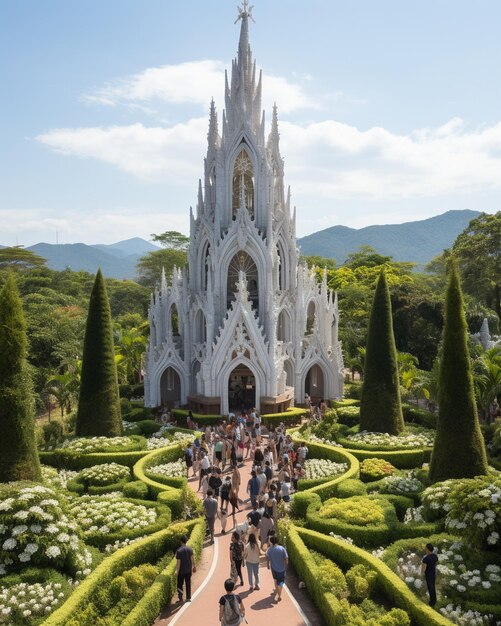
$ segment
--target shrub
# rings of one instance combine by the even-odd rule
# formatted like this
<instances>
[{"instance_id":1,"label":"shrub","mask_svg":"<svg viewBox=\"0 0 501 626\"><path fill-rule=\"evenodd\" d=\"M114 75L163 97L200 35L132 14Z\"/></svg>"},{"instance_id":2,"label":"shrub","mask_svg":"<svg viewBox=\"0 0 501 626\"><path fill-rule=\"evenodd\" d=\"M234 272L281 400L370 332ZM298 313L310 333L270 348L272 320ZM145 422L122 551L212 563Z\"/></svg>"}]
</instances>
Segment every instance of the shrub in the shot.
<instances>
[{"instance_id":1,"label":"shrub","mask_svg":"<svg viewBox=\"0 0 501 626\"><path fill-rule=\"evenodd\" d=\"M154 410L150 408L144 407L137 407L132 405L133 408L131 410L127 415L127 421L132 422L139 422L145 420L153 420L154 416Z\"/></svg>"},{"instance_id":2,"label":"shrub","mask_svg":"<svg viewBox=\"0 0 501 626\"><path fill-rule=\"evenodd\" d=\"M347 498L353 496L366 495L367 489L365 485L361 480L355 479L348 479L339 483L337 488L336 495L340 498Z\"/></svg>"},{"instance_id":3,"label":"shrub","mask_svg":"<svg viewBox=\"0 0 501 626\"><path fill-rule=\"evenodd\" d=\"M123 493L124 497L135 499L147 499L149 494L148 493L148 487L141 480L136 480L125 484L123 487Z\"/></svg>"},{"instance_id":4,"label":"shrub","mask_svg":"<svg viewBox=\"0 0 501 626\"><path fill-rule=\"evenodd\" d=\"M362 480L368 482L375 481L385 477L390 476L394 473L396 468L388 461L384 459L374 458L370 458L362 461L360 465L360 475Z\"/></svg>"},{"instance_id":5,"label":"shrub","mask_svg":"<svg viewBox=\"0 0 501 626\"><path fill-rule=\"evenodd\" d=\"M90 298L83 350L81 378L76 429L77 436L119 436L122 432L118 385L113 336L113 331L110 307L103 276L99 268Z\"/></svg>"},{"instance_id":6,"label":"shrub","mask_svg":"<svg viewBox=\"0 0 501 626\"><path fill-rule=\"evenodd\" d=\"M299 492L293 495L292 499L291 508L291 513L298 517L306 517L306 512L309 506L314 503L320 508L321 504L320 496L315 493L310 492Z\"/></svg>"},{"instance_id":7,"label":"shrub","mask_svg":"<svg viewBox=\"0 0 501 626\"><path fill-rule=\"evenodd\" d=\"M141 435L148 437L158 432L161 428L161 424L158 423L151 419L145 420L140 420L135 423L139 429Z\"/></svg>"},{"instance_id":8,"label":"shrub","mask_svg":"<svg viewBox=\"0 0 501 626\"><path fill-rule=\"evenodd\" d=\"M124 416L128 414L132 411L132 406L129 399L125 397L120 397L120 403L121 415Z\"/></svg>"},{"instance_id":9,"label":"shrub","mask_svg":"<svg viewBox=\"0 0 501 626\"><path fill-rule=\"evenodd\" d=\"M426 428L435 429L437 424L437 414L408 404L403 404L402 409L405 422L418 424Z\"/></svg>"},{"instance_id":10,"label":"shrub","mask_svg":"<svg viewBox=\"0 0 501 626\"><path fill-rule=\"evenodd\" d=\"M300 423L303 418L309 415L308 410L300 407L292 407L281 413L265 414L261 415L264 424L269 428L272 426L278 426L282 421L287 426L294 425Z\"/></svg>"},{"instance_id":11,"label":"shrub","mask_svg":"<svg viewBox=\"0 0 501 626\"><path fill-rule=\"evenodd\" d=\"M108 485L119 482L130 477L130 468L116 463L109 463L86 468L80 471L76 479L76 480L85 484L100 486Z\"/></svg>"},{"instance_id":12,"label":"shrub","mask_svg":"<svg viewBox=\"0 0 501 626\"><path fill-rule=\"evenodd\" d=\"M45 444L54 444L58 443L62 441L64 437L64 428L61 422L57 420L54 420L48 423L47 423L42 426L43 438Z\"/></svg>"},{"instance_id":13,"label":"shrub","mask_svg":"<svg viewBox=\"0 0 501 626\"><path fill-rule=\"evenodd\" d=\"M347 406L345 407L340 407L336 409L339 423L351 427L359 424L360 420L360 406Z\"/></svg>"},{"instance_id":14,"label":"shrub","mask_svg":"<svg viewBox=\"0 0 501 626\"><path fill-rule=\"evenodd\" d=\"M27 360L28 345L25 320L20 297L13 273L8 273L0 293L0 483L21 480L41 480L40 466L36 444L32 382Z\"/></svg>"},{"instance_id":15,"label":"shrub","mask_svg":"<svg viewBox=\"0 0 501 626\"><path fill-rule=\"evenodd\" d=\"M360 602L365 599L370 597L374 589L377 576L376 572L371 568L363 564L358 564L351 567L346 574L346 581L349 592L350 600L354 602Z\"/></svg>"},{"instance_id":16,"label":"shrub","mask_svg":"<svg viewBox=\"0 0 501 626\"><path fill-rule=\"evenodd\" d=\"M77 570L87 570L92 560L91 554L80 541L77 532L77 527L73 519L63 511L63 504L54 490L38 484L22 483L10 483L0 487L0 576L13 569L26 567L26 564L49 567L75 574Z\"/></svg>"},{"instance_id":17,"label":"shrub","mask_svg":"<svg viewBox=\"0 0 501 626\"><path fill-rule=\"evenodd\" d=\"M348 589L345 577L341 569L336 564L329 560L319 553L315 552L311 552L311 555L316 566L316 572L315 572L318 584L323 591L330 592L337 596L346 596Z\"/></svg>"},{"instance_id":18,"label":"shrub","mask_svg":"<svg viewBox=\"0 0 501 626\"><path fill-rule=\"evenodd\" d=\"M334 518L339 521L348 524L366 526L376 526L385 523L385 512L381 502L368 496L356 496L349 499L332 498L324 502L318 514L322 518Z\"/></svg>"},{"instance_id":19,"label":"shrub","mask_svg":"<svg viewBox=\"0 0 501 626\"><path fill-rule=\"evenodd\" d=\"M399 377L396 350L393 330L391 300L385 272L382 270L377 282L370 314L366 346L366 353L364 369L364 381L362 391L360 407L360 421L361 429L366 431L387 433L396 435L403 431L404 425L401 406Z\"/></svg>"},{"instance_id":20,"label":"shrub","mask_svg":"<svg viewBox=\"0 0 501 626\"><path fill-rule=\"evenodd\" d=\"M440 361L439 386L439 410L436 435L430 466L430 478L432 482L442 481L451 478L470 478L488 473L485 446L479 426L470 361L466 320L461 289L457 269L452 267L450 274L446 297L442 355Z\"/></svg>"}]
</instances>

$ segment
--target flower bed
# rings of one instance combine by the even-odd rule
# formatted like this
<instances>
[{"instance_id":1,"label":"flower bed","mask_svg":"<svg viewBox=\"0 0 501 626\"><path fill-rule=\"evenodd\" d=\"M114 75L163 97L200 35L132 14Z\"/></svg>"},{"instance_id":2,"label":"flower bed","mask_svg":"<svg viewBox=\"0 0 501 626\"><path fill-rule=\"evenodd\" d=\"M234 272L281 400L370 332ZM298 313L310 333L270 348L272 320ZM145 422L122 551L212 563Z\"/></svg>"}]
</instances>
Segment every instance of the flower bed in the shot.
<instances>
[{"instance_id":1,"label":"flower bed","mask_svg":"<svg viewBox=\"0 0 501 626\"><path fill-rule=\"evenodd\" d=\"M184 478L186 475L186 465L180 458L180 460L172 462L151 466L147 468L147 475L150 475L154 478L170 478L175 477Z\"/></svg>"},{"instance_id":2,"label":"flower bed","mask_svg":"<svg viewBox=\"0 0 501 626\"><path fill-rule=\"evenodd\" d=\"M467 543L479 548L489 548L500 545L501 525L501 476L483 476L472 479L450 480L438 483L426 489L423 494L423 501L425 518L430 519L438 517L444 518L445 528L451 532L460 535Z\"/></svg>"},{"instance_id":3,"label":"flower bed","mask_svg":"<svg viewBox=\"0 0 501 626\"><path fill-rule=\"evenodd\" d=\"M373 486L377 486L378 492L382 494L393 494L414 497L423 491L424 485L416 478L412 476L405 476L395 475L393 476L389 476L379 481L368 486L368 491L370 492Z\"/></svg>"},{"instance_id":4,"label":"flower bed","mask_svg":"<svg viewBox=\"0 0 501 626\"><path fill-rule=\"evenodd\" d=\"M78 528L74 520L63 512L62 503L54 490L38 484L34 485L22 483L12 483L1 486L0 494L0 575L4 575L9 571L28 564L33 565L50 567L77 575L77 571L84 575L88 574L92 558L90 553L81 542L77 533Z\"/></svg>"},{"instance_id":5,"label":"flower bed","mask_svg":"<svg viewBox=\"0 0 501 626\"><path fill-rule=\"evenodd\" d=\"M80 454L87 454L105 452L122 452L140 450L144 448L143 442L143 438L131 436L121 436L117 437L101 437L79 438L65 440L56 448Z\"/></svg>"},{"instance_id":6,"label":"flower bed","mask_svg":"<svg viewBox=\"0 0 501 626\"><path fill-rule=\"evenodd\" d=\"M169 429L164 429L147 440L147 450L153 450L169 446L178 443L186 444L193 441L195 435L187 432L169 432Z\"/></svg>"},{"instance_id":7,"label":"flower bed","mask_svg":"<svg viewBox=\"0 0 501 626\"><path fill-rule=\"evenodd\" d=\"M121 481L128 480L130 476L130 470L128 467L114 463L107 463L83 469L77 474L76 481L85 482L91 485L100 486L110 485Z\"/></svg>"},{"instance_id":8,"label":"flower bed","mask_svg":"<svg viewBox=\"0 0 501 626\"><path fill-rule=\"evenodd\" d=\"M47 616L57 608L64 601L71 591L69 583L61 577L58 582L34 583L22 582L8 586L0 586L0 624L11 626L27 626Z\"/></svg>"},{"instance_id":9,"label":"flower bed","mask_svg":"<svg viewBox=\"0 0 501 626\"><path fill-rule=\"evenodd\" d=\"M49 466L43 466L41 467L43 483L51 489L67 489L68 482L75 479L79 475L77 471L62 469L58 470Z\"/></svg>"},{"instance_id":10,"label":"flower bed","mask_svg":"<svg viewBox=\"0 0 501 626\"><path fill-rule=\"evenodd\" d=\"M473 550L460 541L442 535L440 536L398 541L383 553L382 559L392 568L417 596L426 602L426 586L421 574L421 562L426 542L431 541L438 552L437 577L436 584L440 611L451 618L451 611L458 612L459 624L477 623L482 624L490 624L489 618L484 617L489 613L489 605L497 605L501 596L501 566L492 562L492 555ZM476 616L469 614L465 616L468 610L467 604L472 601L485 605L484 613L478 612ZM442 610L446 604L451 605L446 610ZM467 622L468 618L480 621Z\"/></svg>"},{"instance_id":11,"label":"flower bed","mask_svg":"<svg viewBox=\"0 0 501 626\"><path fill-rule=\"evenodd\" d=\"M304 464L305 478L310 480L319 479L324 479L333 477L348 471L348 464L335 462L327 459L307 459Z\"/></svg>"},{"instance_id":12,"label":"flower bed","mask_svg":"<svg viewBox=\"0 0 501 626\"><path fill-rule=\"evenodd\" d=\"M85 536L97 534L104 535L112 534L123 530L134 531L141 531L154 524L157 519L157 511L152 507L147 507L143 504L139 504L123 499L119 495L109 494L104 496L84 496L74 499L70 502L69 509Z\"/></svg>"},{"instance_id":13,"label":"flower bed","mask_svg":"<svg viewBox=\"0 0 501 626\"><path fill-rule=\"evenodd\" d=\"M363 449L373 448L379 450L387 450L416 448L424 448L433 446L434 438L434 433L417 432L398 435L391 435L387 433L381 433L362 431L348 436L339 440L346 447L359 447Z\"/></svg>"}]
</instances>

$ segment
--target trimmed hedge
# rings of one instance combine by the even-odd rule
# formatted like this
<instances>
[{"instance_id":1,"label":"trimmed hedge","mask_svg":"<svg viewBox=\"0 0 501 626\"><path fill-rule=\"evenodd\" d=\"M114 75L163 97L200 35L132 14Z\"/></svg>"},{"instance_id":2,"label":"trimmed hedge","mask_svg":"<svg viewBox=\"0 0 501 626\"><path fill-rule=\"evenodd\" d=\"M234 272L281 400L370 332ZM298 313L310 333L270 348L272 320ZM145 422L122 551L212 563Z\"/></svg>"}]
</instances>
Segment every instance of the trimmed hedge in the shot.
<instances>
[{"instance_id":1,"label":"trimmed hedge","mask_svg":"<svg viewBox=\"0 0 501 626\"><path fill-rule=\"evenodd\" d=\"M83 609L93 598L95 593L101 588L106 586L116 577L126 570L144 563L158 561L172 546L173 539L185 533L190 531L190 544L193 548L195 555L199 556L205 530L205 522L201 518L193 521L176 525L158 532L153 535L117 551L106 559L78 586L65 603L44 621L44 626L63 626L73 618L76 612ZM175 557L168 566L159 576L145 595L132 612L136 621L130 623L129 618L123 623L149 626L160 612L159 607L163 606L170 598L176 586L175 577ZM147 596L149 602L143 602Z\"/></svg>"},{"instance_id":2,"label":"trimmed hedge","mask_svg":"<svg viewBox=\"0 0 501 626\"><path fill-rule=\"evenodd\" d=\"M150 626L160 613L162 609L170 600L176 591L177 587L176 558L173 558L157 577L151 586L127 617L123 622L121 626ZM198 562L201 556L203 543L205 535L205 520L198 520L193 527L188 544L192 547L195 559Z\"/></svg>"},{"instance_id":3,"label":"trimmed hedge","mask_svg":"<svg viewBox=\"0 0 501 626\"><path fill-rule=\"evenodd\" d=\"M295 425L301 423L301 419L309 415L309 411L307 409L298 407L292 407L283 412L279 413L262 414L261 417L266 427L269 428L272 426L276 427L282 422L287 426Z\"/></svg>"},{"instance_id":4,"label":"trimmed hedge","mask_svg":"<svg viewBox=\"0 0 501 626\"><path fill-rule=\"evenodd\" d=\"M331 400L330 402L331 408L338 409L338 408L342 408L354 406L359 407L360 405L360 401L359 399L351 398L345 398L341 400Z\"/></svg>"},{"instance_id":5,"label":"trimmed hedge","mask_svg":"<svg viewBox=\"0 0 501 626\"><path fill-rule=\"evenodd\" d=\"M412 469L420 466L424 463L429 462L431 455L431 448L417 448L401 450L387 450L359 449L352 447L353 442L344 440L345 445L344 450L354 456L361 461L370 458L379 458L387 460L398 469ZM343 444L343 440L339 440L339 443Z\"/></svg>"},{"instance_id":6,"label":"trimmed hedge","mask_svg":"<svg viewBox=\"0 0 501 626\"><path fill-rule=\"evenodd\" d=\"M435 429L437 425L437 414L408 404L403 404L402 409L404 417L404 421L407 423L413 423L431 429Z\"/></svg>"},{"instance_id":7,"label":"trimmed hedge","mask_svg":"<svg viewBox=\"0 0 501 626\"><path fill-rule=\"evenodd\" d=\"M214 426L220 423L224 419L222 415L207 415L196 413L192 413L194 421L200 426ZM188 415L189 411L184 409L173 409L171 412L172 417L176 422L179 425L186 427Z\"/></svg>"},{"instance_id":8,"label":"trimmed hedge","mask_svg":"<svg viewBox=\"0 0 501 626\"><path fill-rule=\"evenodd\" d=\"M75 470L79 470L96 465L115 462L132 468L140 459L148 455L151 452L147 450L141 450L126 452L106 452L83 454L66 450L56 450L54 451L43 451L39 453L41 463L54 467Z\"/></svg>"},{"instance_id":9,"label":"trimmed hedge","mask_svg":"<svg viewBox=\"0 0 501 626\"><path fill-rule=\"evenodd\" d=\"M117 482L106 485L90 485L82 481L75 479L69 480L67 484L67 489L72 492L80 494L100 495L123 490L124 486L129 482L130 478L125 478Z\"/></svg>"},{"instance_id":10,"label":"trimmed hedge","mask_svg":"<svg viewBox=\"0 0 501 626\"><path fill-rule=\"evenodd\" d=\"M310 458L328 459L337 462L343 462L348 464L348 471L315 487L312 487L309 491L318 494L322 500L336 495L338 486L347 479L358 478L360 465L356 458L346 450L325 444L311 441L301 435L297 430L291 431L292 438L295 442L304 441L307 443Z\"/></svg>"},{"instance_id":11,"label":"trimmed hedge","mask_svg":"<svg viewBox=\"0 0 501 626\"><path fill-rule=\"evenodd\" d=\"M409 614L413 623L417 626L451 626L451 622L420 600L407 586L404 581L379 559L360 548L342 541L308 529L292 526L289 529L287 546L293 565L306 582L309 592L315 594L313 597L327 622L328 626L337 626L335 605L329 597L327 603L323 596L318 604L315 596L317 585L311 574L308 574L307 556L311 559L310 550L315 550L321 553L345 569L357 564L362 564L376 571L378 575L376 581L376 590L388 598L391 606L399 607ZM301 564L306 561L306 566Z\"/></svg>"}]
</instances>

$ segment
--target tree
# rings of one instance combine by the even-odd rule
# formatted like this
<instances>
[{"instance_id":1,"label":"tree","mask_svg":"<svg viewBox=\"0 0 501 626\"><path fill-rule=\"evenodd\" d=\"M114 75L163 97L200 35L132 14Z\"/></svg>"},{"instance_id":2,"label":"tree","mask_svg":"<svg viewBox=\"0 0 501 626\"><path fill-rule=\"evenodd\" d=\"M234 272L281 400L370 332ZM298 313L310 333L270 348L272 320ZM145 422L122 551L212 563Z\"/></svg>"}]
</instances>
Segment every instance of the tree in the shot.
<instances>
[{"instance_id":1,"label":"tree","mask_svg":"<svg viewBox=\"0 0 501 626\"><path fill-rule=\"evenodd\" d=\"M152 240L158 243L163 247L167 249L176 250L187 251L189 246L189 237L177 231L167 231L160 234L151 234Z\"/></svg>"},{"instance_id":2,"label":"tree","mask_svg":"<svg viewBox=\"0 0 501 626\"><path fill-rule=\"evenodd\" d=\"M142 357L146 349L147 338L139 328L119 328L117 333L116 348L116 352L121 356L126 378L125 382L132 384L141 383L141 373Z\"/></svg>"},{"instance_id":3,"label":"tree","mask_svg":"<svg viewBox=\"0 0 501 626\"><path fill-rule=\"evenodd\" d=\"M467 328L462 295L457 268L452 265L446 294L445 311L445 320L439 378L439 410L436 435L430 465L430 477L433 482L454 478L467 478L485 474L487 470L486 452L478 420L468 345Z\"/></svg>"},{"instance_id":4,"label":"tree","mask_svg":"<svg viewBox=\"0 0 501 626\"><path fill-rule=\"evenodd\" d=\"M501 318L501 210L493 215L483 213L471 221L468 226L457 238L452 247L452 253L458 260L465 291L483 301Z\"/></svg>"},{"instance_id":5,"label":"tree","mask_svg":"<svg viewBox=\"0 0 501 626\"><path fill-rule=\"evenodd\" d=\"M483 350L473 364L473 375L475 391L478 406L481 410L484 418L489 423L489 407L491 403L501 392L501 349L498 345L487 350Z\"/></svg>"},{"instance_id":6,"label":"tree","mask_svg":"<svg viewBox=\"0 0 501 626\"><path fill-rule=\"evenodd\" d=\"M39 460L36 445L34 417L34 406L31 377L28 370L26 326L20 297L14 277L10 273L0 293L0 483L21 480L40 480L41 476Z\"/></svg>"},{"instance_id":7,"label":"tree","mask_svg":"<svg viewBox=\"0 0 501 626\"><path fill-rule=\"evenodd\" d=\"M138 278L138 282L152 291L160 281L162 269L164 269L168 280L174 267L183 267L187 265L187 252L182 250L170 249L162 249L157 251L151 252L140 258L136 266Z\"/></svg>"},{"instance_id":8,"label":"tree","mask_svg":"<svg viewBox=\"0 0 501 626\"><path fill-rule=\"evenodd\" d=\"M102 273L98 270L90 299L85 335L83 353L80 391L76 427L76 435L81 436L116 436L122 434L122 427L117 376L113 338L113 331L109 301Z\"/></svg>"},{"instance_id":9,"label":"tree","mask_svg":"<svg viewBox=\"0 0 501 626\"><path fill-rule=\"evenodd\" d=\"M379 266L392 261L392 257L379 254L372 246L366 244L359 247L358 251L348 254L348 255L344 265L353 269L361 266L370 267Z\"/></svg>"},{"instance_id":10,"label":"tree","mask_svg":"<svg viewBox=\"0 0 501 626\"><path fill-rule=\"evenodd\" d=\"M46 259L38 255L31 251L18 246L14 247L6 247L0 249L0 269L4 269L6 268L11 269L24 268L22 269L37 267L45 265Z\"/></svg>"},{"instance_id":11,"label":"tree","mask_svg":"<svg viewBox=\"0 0 501 626\"><path fill-rule=\"evenodd\" d=\"M360 429L374 432L383 432L391 434L399 434L404 428L400 397L399 377L395 342L393 332L391 303L389 289L384 270L382 270L377 283L370 316L367 341L364 371L364 382L362 390L360 410Z\"/></svg>"}]
</instances>

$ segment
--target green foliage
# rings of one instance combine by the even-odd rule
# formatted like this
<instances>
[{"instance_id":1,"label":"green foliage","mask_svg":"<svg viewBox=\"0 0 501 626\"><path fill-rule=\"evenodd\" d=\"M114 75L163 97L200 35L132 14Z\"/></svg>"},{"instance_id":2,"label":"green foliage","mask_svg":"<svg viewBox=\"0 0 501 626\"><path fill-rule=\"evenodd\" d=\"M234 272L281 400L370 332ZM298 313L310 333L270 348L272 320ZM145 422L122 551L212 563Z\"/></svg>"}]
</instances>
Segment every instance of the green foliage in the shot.
<instances>
[{"instance_id":1,"label":"green foliage","mask_svg":"<svg viewBox=\"0 0 501 626\"><path fill-rule=\"evenodd\" d=\"M19 480L41 480L41 475L36 446L34 415L34 406L32 392L32 383L27 364L27 349L26 326L19 294L13 274L9 273L0 294L0 482L7 482Z\"/></svg>"},{"instance_id":2,"label":"green foliage","mask_svg":"<svg viewBox=\"0 0 501 626\"><path fill-rule=\"evenodd\" d=\"M336 409L338 420L340 424L343 424L351 427L359 424L360 420L360 406L343 406Z\"/></svg>"},{"instance_id":3,"label":"green foliage","mask_svg":"<svg viewBox=\"0 0 501 626\"><path fill-rule=\"evenodd\" d=\"M123 487L123 493L124 497L135 499L140 499L145 500L149 497L148 488L141 480L137 480L126 483Z\"/></svg>"},{"instance_id":4,"label":"green foliage","mask_svg":"<svg viewBox=\"0 0 501 626\"><path fill-rule=\"evenodd\" d=\"M163 247L169 249L176 250L180 250L187 251L188 249L190 240L189 237L177 231L166 231L160 234L151 234L152 240L159 244Z\"/></svg>"},{"instance_id":5,"label":"green foliage","mask_svg":"<svg viewBox=\"0 0 501 626\"><path fill-rule=\"evenodd\" d=\"M45 264L47 260L31 251L18 246L13 247L0 248L0 270L9 269L15 270L18 269L24 269L46 265Z\"/></svg>"},{"instance_id":6,"label":"green foliage","mask_svg":"<svg viewBox=\"0 0 501 626\"><path fill-rule=\"evenodd\" d=\"M346 580L349 592L350 600L354 602L360 602L370 597L374 590L377 574L373 569L363 564L358 564L351 567L346 573Z\"/></svg>"},{"instance_id":7,"label":"green foliage","mask_svg":"<svg viewBox=\"0 0 501 626\"><path fill-rule=\"evenodd\" d=\"M329 560L319 553L315 552L310 553L316 566L316 572L318 584L323 591L332 593L337 596L346 596L348 589L345 577L341 569L336 564Z\"/></svg>"},{"instance_id":8,"label":"green foliage","mask_svg":"<svg viewBox=\"0 0 501 626\"><path fill-rule=\"evenodd\" d=\"M140 258L137 264L138 283L151 291L159 284L161 277L162 269L165 270L167 281L169 281L174 267L181 268L187 266L187 252L183 250L169 249L161 249L161 250L150 252L146 255Z\"/></svg>"},{"instance_id":9,"label":"green foliage","mask_svg":"<svg viewBox=\"0 0 501 626\"><path fill-rule=\"evenodd\" d=\"M122 397L120 399L120 408L122 417L123 417L131 413L132 409L132 406L129 399Z\"/></svg>"},{"instance_id":10,"label":"green foliage","mask_svg":"<svg viewBox=\"0 0 501 626\"><path fill-rule=\"evenodd\" d=\"M484 213L471 221L468 226L457 238L452 247L452 254L458 259L464 286L466 291L484 302L490 308L494 310L501 320L501 210L492 215Z\"/></svg>"},{"instance_id":11,"label":"green foliage","mask_svg":"<svg viewBox=\"0 0 501 626\"><path fill-rule=\"evenodd\" d=\"M388 286L385 273L381 272L376 288L370 318L364 372L364 381L360 409L360 419L361 429L373 432L383 432L394 434L402 432L404 426L401 406L395 343L392 325L391 304Z\"/></svg>"},{"instance_id":12,"label":"green foliage","mask_svg":"<svg viewBox=\"0 0 501 626\"><path fill-rule=\"evenodd\" d=\"M462 294L457 270L452 266L447 291L442 354L440 364L439 395L439 412L436 437L430 464L430 478L433 482L453 478L473 477L487 472L487 463L484 443L478 421L467 341L467 333Z\"/></svg>"},{"instance_id":13,"label":"green foliage","mask_svg":"<svg viewBox=\"0 0 501 626\"><path fill-rule=\"evenodd\" d=\"M348 499L333 498L324 502L318 514L322 518L334 518L344 523L363 526L377 526L385 522L385 510L383 501L379 501L369 496L355 496Z\"/></svg>"},{"instance_id":14,"label":"green foliage","mask_svg":"<svg viewBox=\"0 0 501 626\"><path fill-rule=\"evenodd\" d=\"M437 422L437 414L430 411L406 404L402 404L402 409L405 422L418 424L426 428L436 428Z\"/></svg>"},{"instance_id":15,"label":"green foliage","mask_svg":"<svg viewBox=\"0 0 501 626\"><path fill-rule=\"evenodd\" d=\"M100 269L97 274L90 300L84 344L80 393L77 418L76 431L78 436L117 436L121 434L122 430L117 377L114 349L110 308L105 285Z\"/></svg>"},{"instance_id":16,"label":"green foliage","mask_svg":"<svg viewBox=\"0 0 501 626\"><path fill-rule=\"evenodd\" d=\"M361 480L357 479L348 479L339 483L336 493L337 497L342 498L348 498L353 496L357 496L366 495L367 489L365 485Z\"/></svg>"},{"instance_id":17,"label":"green foliage","mask_svg":"<svg viewBox=\"0 0 501 626\"><path fill-rule=\"evenodd\" d=\"M292 497L291 512L293 515L299 518L306 517L306 512L310 505L315 504L318 509L321 505L321 500L319 495L310 491L306 491L304 492L298 492Z\"/></svg>"},{"instance_id":18,"label":"green foliage","mask_svg":"<svg viewBox=\"0 0 501 626\"><path fill-rule=\"evenodd\" d=\"M386 476L390 476L394 473L396 468L389 462L384 459L373 458L363 460L360 466L360 473L361 479L367 482L375 481L385 477Z\"/></svg>"}]
</instances>

